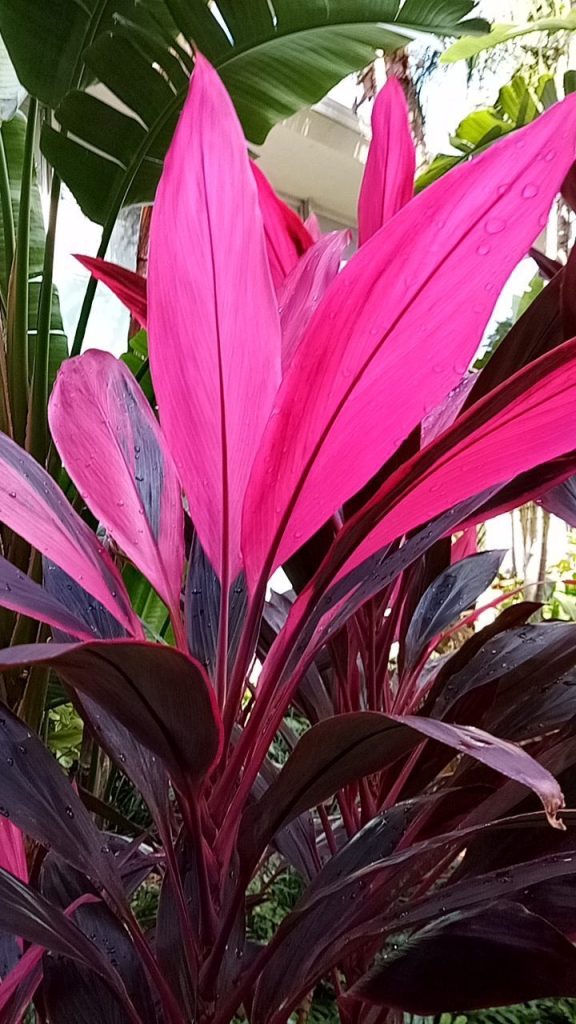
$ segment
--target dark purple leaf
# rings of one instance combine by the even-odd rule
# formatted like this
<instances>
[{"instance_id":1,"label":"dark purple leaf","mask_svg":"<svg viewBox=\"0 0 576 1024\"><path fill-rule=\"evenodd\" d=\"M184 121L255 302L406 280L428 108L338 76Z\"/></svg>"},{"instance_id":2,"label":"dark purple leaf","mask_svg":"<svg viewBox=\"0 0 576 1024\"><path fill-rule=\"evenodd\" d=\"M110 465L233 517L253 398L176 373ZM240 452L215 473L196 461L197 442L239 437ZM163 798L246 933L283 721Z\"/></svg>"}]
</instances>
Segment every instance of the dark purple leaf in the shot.
<instances>
[{"instance_id":1,"label":"dark purple leaf","mask_svg":"<svg viewBox=\"0 0 576 1024\"><path fill-rule=\"evenodd\" d=\"M67 608L71 614L84 625L86 634L89 638L115 639L126 636L126 631L118 620L98 601L85 590L76 579L70 576L48 559L43 558L43 587L47 594ZM61 622L58 629L52 631L59 642L73 641L65 622Z\"/></svg>"},{"instance_id":2,"label":"dark purple leaf","mask_svg":"<svg viewBox=\"0 0 576 1024\"><path fill-rule=\"evenodd\" d=\"M101 837L90 816L57 763L38 738L14 715L5 708L0 709L0 813L7 817L25 833L39 842L53 849L82 872L98 880L121 905L124 900L121 882Z\"/></svg>"},{"instance_id":3,"label":"dark purple leaf","mask_svg":"<svg viewBox=\"0 0 576 1024\"><path fill-rule=\"evenodd\" d=\"M418 741L409 730L390 721L389 717L373 712L359 712L334 717L313 727L302 737L273 784L266 791L262 798L246 809L238 842L242 860L254 864L277 830L304 811L329 799L340 788L395 761L411 750Z\"/></svg>"},{"instance_id":4,"label":"dark purple leaf","mask_svg":"<svg viewBox=\"0 0 576 1024\"><path fill-rule=\"evenodd\" d=\"M162 827L166 821L168 801L168 780L162 763L146 748L135 739L131 732L87 696L76 696L76 703L95 734L99 743L117 765L136 785L148 806L157 824ZM104 606L92 598L78 583L53 564L44 560L44 584L48 591L73 608L77 615L96 636L102 639L118 639L125 635L123 628ZM59 630L54 630L54 636L60 642L67 642L73 639Z\"/></svg>"},{"instance_id":5,"label":"dark purple leaf","mask_svg":"<svg viewBox=\"0 0 576 1024\"><path fill-rule=\"evenodd\" d=\"M351 995L365 1001L424 1015L433 1014L448 1010L465 1011L555 996L576 995L576 948L558 931L542 918L513 903L500 903L485 910L469 914L457 914L430 925L384 954L374 967L351 991Z\"/></svg>"},{"instance_id":6,"label":"dark purple leaf","mask_svg":"<svg viewBox=\"0 0 576 1024\"><path fill-rule=\"evenodd\" d=\"M3 869L0 869L0 927L13 932L30 942L43 946L52 952L77 962L101 976L114 990L125 1003L126 995L121 979L109 960L98 948L64 913L60 908Z\"/></svg>"},{"instance_id":7,"label":"dark purple leaf","mask_svg":"<svg viewBox=\"0 0 576 1024\"><path fill-rule=\"evenodd\" d=\"M491 584L499 569L505 555L505 551L488 551L473 555L451 566L435 579L421 599L415 610L406 634L405 645L405 670L410 670L416 663L428 644L448 626L454 623L462 612L471 608L479 596Z\"/></svg>"},{"instance_id":8,"label":"dark purple leaf","mask_svg":"<svg viewBox=\"0 0 576 1024\"><path fill-rule=\"evenodd\" d=\"M83 965L70 963L69 959L53 955L44 959L45 984L43 988L49 1019L56 1024L79 1024L93 1020L94 1006L98 1006L99 1018L103 1024L125 1024L128 1020L125 1010L118 998L101 979ZM74 922L119 975L131 1000L144 1024L155 1024L157 1018L154 1009L154 1003L140 959L125 929L105 903L99 901L80 906L75 913ZM83 877L54 855L49 855L43 862L40 881L42 894L51 902L63 910L86 892L93 892Z\"/></svg>"},{"instance_id":9,"label":"dark purple leaf","mask_svg":"<svg viewBox=\"0 0 576 1024\"><path fill-rule=\"evenodd\" d=\"M215 671L220 611L221 589L219 580L204 552L196 533L192 542L185 591L185 609L186 629L190 654L204 666L209 675L213 676ZM228 619L228 646L229 660L233 661L239 639L246 608L246 591L244 578L241 573L230 589L230 595Z\"/></svg>"},{"instance_id":10,"label":"dark purple leaf","mask_svg":"<svg viewBox=\"0 0 576 1024\"><path fill-rule=\"evenodd\" d=\"M576 477L573 476L542 495L541 502L542 506L549 512L564 520L570 526L574 527L576 524Z\"/></svg>"},{"instance_id":11,"label":"dark purple leaf","mask_svg":"<svg viewBox=\"0 0 576 1024\"><path fill-rule=\"evenodd\" d=\"M178 785L186 789L201 779L218 755L220 743L219 716L211 689L199 665L181 652L167 646L123 640L74 644L41 644L16 647L0 652L0 667L7 668L33 664L43 664L54 668L70 686L97 703L162 760Z\"/></svg>"},{"instance_id":12,"label":"dark purple leaf","mask_svg":"<svg viewBox=\"0 0 576 1024\"><path fill-rule=\"evenodd\" d=\"M63 602L5 559L0 556L0 598L2 606L40 621L67 631L76 638L91 639L93 634L83 621L75 615L68 602Z\"/></svg>"},{"instance_id":13,"label":"dark purple leaf","mask_svg":"<svg viewBox=\"0 0 576 1024\"><path fill-rule=\"evenodd\" d=\"M440 690L433 705L426 710L436 718L444 717L463 696L480 687L503 680L510 684L521 684L525 693L532 692L562 676L576 664L576 625L571 623L553 623L526 625L507 630L489 639L460 670L450 674L448 665L444 675L444 688Z\"/></svg>"},{"instance_id":14,"label":"dark purple leaf","mask_svg":"<svg viewBox=\"0 0 576 1024\"><path fill-rule=\"evenodd\" d=\"M558 813L565 805L563 794L554 777L521 747L495 737L476 727L450 724L421 716L401 716L389 715L390 719L404 724L430 738L449 745L461 753L470 755L477 761L526 786L534 791L541 801L551 825L558 828L564 827L558 817Z\"/></svg>"}]
</instances>

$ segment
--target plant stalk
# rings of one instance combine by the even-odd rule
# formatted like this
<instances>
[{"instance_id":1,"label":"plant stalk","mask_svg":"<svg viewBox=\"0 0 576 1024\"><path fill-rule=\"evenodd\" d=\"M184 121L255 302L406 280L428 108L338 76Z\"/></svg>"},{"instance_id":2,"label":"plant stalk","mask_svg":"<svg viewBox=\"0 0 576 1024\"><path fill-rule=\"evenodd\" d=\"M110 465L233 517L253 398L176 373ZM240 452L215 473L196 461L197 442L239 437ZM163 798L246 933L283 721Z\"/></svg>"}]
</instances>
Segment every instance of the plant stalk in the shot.
<instances>
[{"instance_id":1,"label":"plant stalk","mask_svg":"<svg viewBox=\"0 0 576 1024\"><path fill-rule=\"evenodd\" d=\"M8 375L14 437L19 444L24 445L28 407L29 379L28 330L29 282L30 202L32 182L37 115L37 100L30 99L25 137L15 258L12 273L12 293L9 300L11 306L7 338L8 344Z\"/></svg>"},{"instance_id":2,"label":"plant stalk","mask_svg":"<svg viewBox=\"0 0 576 1024\"><path fill-rule=\"evenodd\" d=\"M53 272L55 241L61 184L59 176L55 172L52 179L48 225L45 243L42 279L40 290L37 323L37 330L28 421L28 450L43 465L48 455L49 440L47 416L49 367L53 289Z\"/></svg>"},{"instance_id":3,"label":"plant stalk","mask_svg":"<svg viewBox=\"0 0 576 1024\"><path fill-rule=\"evenodd\" d=\"M4 240L7 276L9 278L14 259L15 245L15 227L11 195L9 171L3 134L0 128L0 205L2 216Z\"/></svg>"}]
</instances>

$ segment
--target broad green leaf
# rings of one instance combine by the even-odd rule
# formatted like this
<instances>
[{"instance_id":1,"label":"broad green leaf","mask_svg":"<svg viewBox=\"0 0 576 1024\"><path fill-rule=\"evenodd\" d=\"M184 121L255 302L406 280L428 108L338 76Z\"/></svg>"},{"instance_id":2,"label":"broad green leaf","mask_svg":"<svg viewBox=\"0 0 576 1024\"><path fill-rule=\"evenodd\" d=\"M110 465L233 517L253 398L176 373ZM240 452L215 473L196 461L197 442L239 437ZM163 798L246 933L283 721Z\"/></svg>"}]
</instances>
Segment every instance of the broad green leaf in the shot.
<instances>
[{"instance_id":1,"label":"broad green leaf","mask_svg":"<svg viewBox=\"0 0 576 1024\"><path fill-rule=\"evenodd\" d=\"M576 30L576 11L572 11L565 17L552 17L536 19L523 25L505 24L494 24L488 34L474 37L470 36L465 36L450 46L441 56L441 63L450 63L474 57L481 52L495 47L529 34L545 32L552 33Z\"/></svg>"},{"instance_id":2,"label":"broad green leaf","mask_svg":"<svg viewBox=\"0 0 576 1024\"><path fill-rule=\"evenodd\" d=\"M475 7L473 0L373 0L275 0L273 9L266 0L240 4L222 0L216 5L203 0L139 0L59 0L51 5L38 4L36 0L1 0L0 27L22 82L36 95L57 107L57 118L65 133L45 125L42 141L43 151L73 192L87 216L100 223L110 225L122 204L152 200L166 153L186 92L191 63L188 41L192 40L219 71L234 101L249 141L261 143L274 123L321 98L347 74L370 64L378 50L402 47L418 33L454 36L487 29L486 22L468 17ZM94 80L107 88L87 93L84 86ZM64 74L71 65L84 74ZM53 33L49 30L52 17L56 23ZM111 20L115 6L120 16Z\"/></svg>"}]
</instances>

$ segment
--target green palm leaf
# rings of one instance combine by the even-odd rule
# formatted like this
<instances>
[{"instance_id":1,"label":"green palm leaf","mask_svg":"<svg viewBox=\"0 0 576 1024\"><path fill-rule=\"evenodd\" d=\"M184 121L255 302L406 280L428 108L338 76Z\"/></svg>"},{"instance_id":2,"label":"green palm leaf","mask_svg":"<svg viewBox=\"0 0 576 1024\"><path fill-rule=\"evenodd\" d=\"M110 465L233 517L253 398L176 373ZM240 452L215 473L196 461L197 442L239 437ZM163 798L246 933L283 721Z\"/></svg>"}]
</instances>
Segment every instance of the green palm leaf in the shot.
<instances>
[{"instance_id":1,"label":"green palm leaf","mask_svg":"<svg viewBox=\"0 0 576 1024\"><path fill-rule=\"evenodd\" d=\"M48 105L57 106L56 116L62 131L46 126L41 140L44 153L73 192L87 215L105 226L105 236L122 204L152 200L165 152L185 96L191 65L190 49L185 41L194 41L219 70L233 98L250 142L260 143L275 122L316 101L348 73L369 64L378 50L402 47L419 32L453 36L485 31L485 22L469 17L475 6L474 0L363 0L217 0L114 0L57 0L45 5L35 0L1 0L0 29L24 87ZM90 82L100 83L100 89L85 91Z\"/></svg>"}]
</instances>

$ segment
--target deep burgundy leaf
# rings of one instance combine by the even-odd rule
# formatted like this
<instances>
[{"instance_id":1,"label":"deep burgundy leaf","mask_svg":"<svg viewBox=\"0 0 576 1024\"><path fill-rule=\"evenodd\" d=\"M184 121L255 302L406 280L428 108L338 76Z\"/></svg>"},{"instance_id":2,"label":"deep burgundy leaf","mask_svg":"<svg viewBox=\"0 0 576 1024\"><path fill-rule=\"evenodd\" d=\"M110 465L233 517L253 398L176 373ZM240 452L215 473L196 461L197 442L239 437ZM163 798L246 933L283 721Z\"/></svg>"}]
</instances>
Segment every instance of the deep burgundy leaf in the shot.
<instances>
[{"instance_id":1,"label":"deep burgundy leaf","mask_svg":"<svg viewBox=\"0 0 576 1024\"><path fill-rule=\"evenodd\" d=\"M187 640L190 653L207 671L211 677L215 674L220 613L221 589L219 579L204 552L196 532L191 545L185 592L185 616ZM228 616L228 644L229 660L232 661L239 638L246 608L246 593L242 575L240 575L230 589Z\"/></svg>"},{"instance_id":2,"label":"deep burgundy leaf","mask_svg":"<svg viewBox=\"0 0 576 1024\"><path fill-rule=\"evenodd\" d=\"M118 640L76 644L41 644L16 647L0 652L0 668L38 664L48 665L58 671L70 686L100 705L161 759L177 783L185 789L201 780L219 753L221 734L220 719L211 688L200 666L184 654L170 647L140 642Z\"/></svg>"},{"instance_id":3,"label":"deep burgundy leaf","mask_svg":"<svg viewBox=\"0 0 576 1024\"><path fill-rule=\"evenodd\" d=\"M65 606L69 614L83 626L84 632L91 639L117 639L126 636L126 631L118 620L98 601L91 596L76 579L70 576L54 563L44 557L43 562L43 590L61 606ZM74 636L68 630L64 620L53 629L53 637L61 642L73 640Z\"/></svg>"},{"instance_id":4,"label":"deep burgundy leaf","mask_svg":"<svg viewBox=\"0 0 576 1024\"><path fill-rule=\"evenodd\" d=\"M572 252L567 264L540 293L506 335L481 372L475 376L473 388L468 395L464 405L464 411L520 369L570 338L575 334L564 321L562 309L562 296L567 283L568 290L574 289L576 282L576 253Z\"/></svg>"},{"instance_id":5,"label":"deep burgundy leaf","mask_svg":"<svg viewBox=\"0 0 576 1024\"><path fill-rule=\"evenodd\" d=\"M525 693L537 692L545 684L552 683L576 664L576 625L571 623L548 623L544 624L525 625L509 629L489 638L462 667L456 661L452 672L449 663L443 673L443 688L437 687L435 702L429 710L434 717L445 717L461 698L475 689L501 680L510 685L518 684L524 687Z\"/></svg>"},{"instance_id":6,"label":"deep burgundy leaf","mask_svg":"<svg viewBox=\"0 0 576 1024\"><path fill-rule=\"evenodd\" d=\"M564 827L558 817L558 813L565 805L564 797L558 784L547 770L540 765L522 748L516 745L494 737L482 730L471 726L453 725L420 716L401 716L389 715L390 719L407 725L428 737L450 745L461 753L471 755L473 758L532 789L540 798L550 822L554 827Z\"/></svg>"},{"instance_id":7,"label":"deep burgundy leaf","mask_svg":"<svg viewBox=\"0 0 576 1024\"><path fill-rule=\"evenodd\" d=\"M275 288L279 291L288 275L312 244L313 240L307 228L294 211L277 196L258 164L251 162L251 168L257 185L259 202L263 220L269 264Z\"/></svg>"},{"instance_id":8,"label":"deep burgundy leaf","mask_svg":"<svg viewBox=\"0 0 576 1024\"><path fill-rule=\"evenodd\" d=\"M91 639L91 631L82 620L75 616L72 608L18 569L6 559L0 556L0 593L2 606L40 621L67 631L73 636L83 639ZM88 601L94 600L85 592Z\"/></svg>"},{"instance_id":9,"label":"deep burgundy leaf","mask_svg":"<svg viewBox=\"0 0 576 1024\"><path fill-rule=\"evenodd\" d=\"M386 716L371 712L358 712L334 717L318 724L304 734L276 780L268 789L260 800L246 809L238 843L244 859L250 863L258 857L277 830L300 813L330 798L336 790L361 777L376 771L392 763L412 749L417 740L410 731L394 723Z\"/></svg>"},{"instance_id":10,"label":"deep burgundy leaf","mask_svg":"<svg viewBox=\"0 0 576 1024\"><path fill-rule=\"evenodd\" d=\"M147 804L158 827L162 828L167 819L168 797L168 780L163 765L149 750L136 740L130 729L124 726L90 698L76 694L76 702L80 706L84 718L96 734L99 743L121 770L134 782ZM96 637L107 640L123 637L125 632L120 625L100 603L91 598L76 581L69 577L56 566L44 561L44 584L48 591L63 600L77 615ZM57 629L54 634L57 642L69 642L72 638Z\"/></svg>"},{"instance_id":11,"label":"deep burgundy leaf","mask_svg":"<svg viewBox=\"0 0 576 1024\"><path fill-rule=\"evenodd\" d=\"M105 260L76 254L75 258L98 280L107 285L123 304L127 307L134 318L145 328L147 324L147 291L146 278L123 267Z\"/></svg>"},{"instance_id":12,"label":"deep burgundy leaf","mask_svg":"<svg viewBox=\"0 0 576 1024\"><path fill-rule=\"evenodd\" d=\"M378 961L373 970L352 988L351 995L365 1001L424 1015L450 1010L465 1011L555 996L576 995L576 949L564 936L545 920L514 903L500 903L486 910L442 919L417 933Z\"/></svg>"},{"instance_id":13,"label":"deep burgundy leaf","mask_svg":"<svg viewBox=\"0 0 576 1024\"><path fill-rule=\"evenodd\" d=\"M97 949L90 940L58 907L0 868L0 925L31 942L39 945L69 959L79 962L105 979L124 1001L125 993L121 980L108 958Z\"/></svg>"},{"instance_id":14,"label":"deep burgundy leaf","mask_svg":"<svg viewBox=\"0 0 576 1024\"><path fill-rule=\"evenodd\" d=\"M441 886L420 901L407 901L406 896L414 884L420 889L422 876L435 850L458 853L474 836L485 832L495 844L494 833L502 827L502 823L483 824L435 836L375 861L315 892L309 902L304 897L282 924L273 940L274 950L258 982L251 1024L271 1024L277 1012L289 1012L318 979L352 952L368 947L373 950L373 939L381 942L384 935L402 933L409 925L426 924L451 911L484 906L492 901L513 898L513 894L534 883L550 877L566 877L574 874L575 862L573 856L546 857L510 871L499 871L457 886ZM561 838L564 834L554 833L545 826L548 834Z\"/></svg>"},{"instance_id":15,"label":"deep burgundy leaf","mask_svg":"<svg viewBox=\"0 0 576 1024\"><path fill-rule=\"evenodd\" d=\"M427 645L447 627L455 622L461 613L471 607L483 591L487 589L496 575L505 555L505 551L488 551L473 555L453 565L438 576L424 594L415 610L406 634L405 645L406 670L408 670L415 664Z\"/></svg>"},{"instance_id":16,"label":"deep burgundy leaf","mask_svg":"<svg viewBox=\"0 0 576 1024\"><path fill-rule=\"evenodd\" d=\"M569 525L573 527L576 525L576 477L572 476L563 483L549 490L542 495L541 502L542 506L549 512L564 520Z\"/></svg>"},{"instance_id":17,"label":"deep burgundy leaf","mask_svg":"<svg viewBox=\"0 0 576 1024\"><path fill-rule=\"evenodd\" d=\"M550 257L535 247L530 247L529 254L535 262L542 277L546 280L551 280L563 268L563 264L559 261Z\"/></svg>"}]
</instances>

